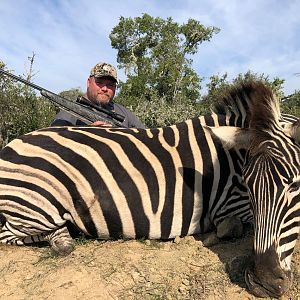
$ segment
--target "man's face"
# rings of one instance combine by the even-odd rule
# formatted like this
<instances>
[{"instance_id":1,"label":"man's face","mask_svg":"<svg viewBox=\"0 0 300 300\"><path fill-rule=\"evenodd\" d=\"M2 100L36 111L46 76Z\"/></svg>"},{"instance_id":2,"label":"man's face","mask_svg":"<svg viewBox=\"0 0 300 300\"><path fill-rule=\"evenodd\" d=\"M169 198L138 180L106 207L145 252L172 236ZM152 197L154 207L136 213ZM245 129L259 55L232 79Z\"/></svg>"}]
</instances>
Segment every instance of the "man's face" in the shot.
<instances>
[{"instance_id":1,"label":"man's face","mask_svg":"<svg viewBox=\"0 0 300 300\"><path fill-rule=\"evenodd\" d=\"M103 77L97 78L93 77L89 77L87 81L87 96L89 100L95 104L102 105L106 104L112 100L115 94L116 87L116 83L114 79L109 77Z\"/></svg>"}]
</instances>

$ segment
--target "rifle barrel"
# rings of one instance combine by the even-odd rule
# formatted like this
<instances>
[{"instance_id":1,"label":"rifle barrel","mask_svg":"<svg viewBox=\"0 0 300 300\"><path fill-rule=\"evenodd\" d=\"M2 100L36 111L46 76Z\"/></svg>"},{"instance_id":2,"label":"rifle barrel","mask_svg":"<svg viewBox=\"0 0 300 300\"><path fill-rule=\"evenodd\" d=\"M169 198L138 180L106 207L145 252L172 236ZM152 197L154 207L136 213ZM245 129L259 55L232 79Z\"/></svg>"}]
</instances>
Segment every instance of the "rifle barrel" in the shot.
<instances>
[{"instance_id":1,"label":"rifle barrel","mask_svg":"<svg viewBox=\"0 0 300 300\"><path fill-rule=\"evenodd\" d=\"M43 96L50 100L53 103L58 106L62 109L88 122L89 124L99 120L109 123L113 125L113 127L123 127L121 123L117 121L110 117L106 117L102 115L101 115L96 111L86 106L76 102L73 102L53 93L46 90L42 89L41 94Z\"/></svg>"},{"instance_id":2,"label":"rifle barrel","mask_svg":"<svg viewBox=\"0 0 300 300\"><path fill-rule=\"evenodd\" d=\"M27 85L35 89L40 91L41 92L42 90L50 93L54 94L54 93L39 86L35 84L34 84L27 80L22 78L21 76L17 76L6 71L0 68L0 73L2 73L9 77L10 77L25 84L26 85Z\"/></svg>"},{"instance_id":3,"label":"rifle barrel","mask_svg":"<svg viewBox=\"0 0 300 300\"><path fill-rule=\"evenodd\" d=\"M84 97L82 96L78 96L76 102L92 108L111 117L116 120L122 123L125 119L125 116L124 116L113 111L111 111L100 106L94 104L90 101Z\"/></svg>"},{"instance_id":4,"label":"rifle barrel","mask_svg":"<svg viewBox=\"0 0 300 300\"><path fill-rule=\"evenodd\" d=\"M73 102L50 91L30 82L27 80L15 75L8 72L0 68L0 73L12 78L41 92L39 93L48 99L53 103L58 106L62 109L85 121L89 124L99 120L112 124L113 127L124 127L119 121L123 122L125 120L120 118L121 115L116 114L116 115L104 110L100 111L106 116L101 115L93 108L83 104Z\"/></svg>"}]
</instances>

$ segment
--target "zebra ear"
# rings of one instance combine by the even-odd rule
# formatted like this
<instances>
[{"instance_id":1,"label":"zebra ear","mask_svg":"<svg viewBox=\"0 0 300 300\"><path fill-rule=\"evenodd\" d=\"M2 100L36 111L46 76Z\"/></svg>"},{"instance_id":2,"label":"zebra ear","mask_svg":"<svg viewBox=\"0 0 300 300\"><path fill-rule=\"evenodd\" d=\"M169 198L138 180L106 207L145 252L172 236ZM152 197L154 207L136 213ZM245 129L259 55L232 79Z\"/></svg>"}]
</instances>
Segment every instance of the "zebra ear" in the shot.
<instances>
[{"instance_id":1,"label":"zebra ear","mask_svg":"<svg viewBox=\"0 0 300 300\"><path fill-rule=\"evenodd\" d=\"M244 148L242 149L247 149L249 148L251 144L251 140L253 139L253 135L250 130L227 126L222 126L220 127L210 127L211 132L212 130L212 135L218 138L222 143L224 147L228 149L232 148L239 149Z\"/></svg>"},{"instance_id":2,"label":"zebra ear","mask_svg":"<svg viewBox=\"0 0 300 300\"><path fill-rule=\"evenodd\" d=\"M284 130L285 133L293 138L296 142L300 143L300 120L297 121L291 124L286 125L283 130Z\"/></svg>"}]
</instances>

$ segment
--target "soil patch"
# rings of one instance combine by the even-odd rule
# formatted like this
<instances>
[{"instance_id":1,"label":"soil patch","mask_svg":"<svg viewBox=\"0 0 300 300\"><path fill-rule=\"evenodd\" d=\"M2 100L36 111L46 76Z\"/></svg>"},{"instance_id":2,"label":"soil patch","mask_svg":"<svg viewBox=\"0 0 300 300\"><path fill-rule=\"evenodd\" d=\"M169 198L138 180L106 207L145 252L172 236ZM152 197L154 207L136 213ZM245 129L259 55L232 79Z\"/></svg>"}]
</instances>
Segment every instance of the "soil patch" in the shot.
<instances>
[{"instance_id":1,"label":"soil patch","mask_svg":"<svg viewBox=\"0 0 300 300\"><path fill-rule=\"evenodd\" d=\"M257 299L247 292L243 276L243 270L248 263L252 247L252 236L247 236L242 239L224 242L209 248L204 247L201 241L192 237L178 238L173 241L162 242L145 240L139 241L101 241L78 239L74 252L65 257L55 257L50 253L49 248L20 247L0 245L0 299L90 299L208 299L234 300L239 299ZM300 241L298 241L293 258L294 283L290 291L281 299L300 299Z\"/></svg>"}]
</instances>

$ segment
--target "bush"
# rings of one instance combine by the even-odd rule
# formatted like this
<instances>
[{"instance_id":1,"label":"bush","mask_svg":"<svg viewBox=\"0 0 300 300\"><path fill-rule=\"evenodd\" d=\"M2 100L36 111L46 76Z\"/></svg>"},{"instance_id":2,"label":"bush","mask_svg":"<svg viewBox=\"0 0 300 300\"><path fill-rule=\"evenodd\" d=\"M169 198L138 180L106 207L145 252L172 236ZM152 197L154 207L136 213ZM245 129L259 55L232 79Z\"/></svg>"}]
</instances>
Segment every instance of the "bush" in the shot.
<instances>
[{"instance_id":1,"label":"bush","mask_svg":"<svg viewBox=\"0 0 300 300\"><path fill-rule=\"evenodd\" d=\"M208 111L205 106L190 100L180 94L175 97L172 102L168 101L165 97L159 97L153 89L151 93L145 94L138 98L134 96L128 96L124 98L120 95L116 96L115 101L123 105L135 113L138 118L149 128L160 127L172 125L203 114Z\"/></svg>"},{"instance_id":2,"label":"bush","mask_svg":"<svg viewBox=\"0 0 300 300\"><path fill-rule=\"evenodd\" d=\"M281 103L281 107L283 112L294 115L300 118L300 91L295 91L295 93L287 97L283 98L282 102Z\"/></svg>"},{"instance_id":3,"label":"bush","mask_svg":"<svg viewBox=\"0 0 300 300\"><path fill-rule=\"evenodd\" d=\"M37 129L49 126L49 125L55 114L55 110L54 106L43 98L36 95L35 91L31 88L20 83L14 81L4 75L0 75L0 146L1 148L14 138ZM2 68L4 65L2 62ZM1 61L0 66L1 68Z\"/></svg>"}]
</instances>

